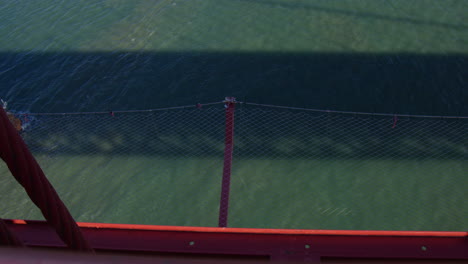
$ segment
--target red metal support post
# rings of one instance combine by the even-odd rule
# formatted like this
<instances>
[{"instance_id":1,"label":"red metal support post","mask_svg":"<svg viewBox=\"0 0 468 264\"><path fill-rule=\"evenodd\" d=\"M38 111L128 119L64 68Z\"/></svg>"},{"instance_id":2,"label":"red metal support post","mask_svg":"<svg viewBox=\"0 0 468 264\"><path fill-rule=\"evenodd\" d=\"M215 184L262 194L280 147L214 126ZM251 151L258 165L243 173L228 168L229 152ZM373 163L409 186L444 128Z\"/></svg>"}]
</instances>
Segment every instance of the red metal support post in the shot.
<instances>
[{"instance_id":1,"label":"red metal support post","mask_svg":"<svg viewBox=\"0 0 468 264\"><path fill-rule=\"evenodd\" d=\"M235 104L236 102L234 97L226 97L224 103L225 101L225 139L224 160L223 173L221 193L220 203L219 218L219 227L227 227L228 217L229 203L230 183L232 163L234 143L234 120Z\"/></svg>"}]
</instances>

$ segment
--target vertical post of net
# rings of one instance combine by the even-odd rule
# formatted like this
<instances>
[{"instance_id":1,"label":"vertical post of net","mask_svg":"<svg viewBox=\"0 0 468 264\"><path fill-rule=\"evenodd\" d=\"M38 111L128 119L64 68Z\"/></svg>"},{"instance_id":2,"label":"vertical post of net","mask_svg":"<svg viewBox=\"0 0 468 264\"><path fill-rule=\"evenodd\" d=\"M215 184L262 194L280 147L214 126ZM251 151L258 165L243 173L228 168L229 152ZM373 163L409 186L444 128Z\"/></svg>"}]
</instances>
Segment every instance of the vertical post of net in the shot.
<instances>
[{"instance_id":1,"label":"vertical post of net","mask_svg":"<svg viewBox=\"0 0 468 264\"><path fill-rule=\"evenodd\" d=\"M230 185L231 171L233 154L234 140L233 142L234 134L234 122L235 102L236 102L234 97L226 97L224 103L225 101L225 139L224 158L223 173L221 191L220 205L219 216L219 227L227 227L228 217L229 201Z\"/></svg>"}]
</instances>

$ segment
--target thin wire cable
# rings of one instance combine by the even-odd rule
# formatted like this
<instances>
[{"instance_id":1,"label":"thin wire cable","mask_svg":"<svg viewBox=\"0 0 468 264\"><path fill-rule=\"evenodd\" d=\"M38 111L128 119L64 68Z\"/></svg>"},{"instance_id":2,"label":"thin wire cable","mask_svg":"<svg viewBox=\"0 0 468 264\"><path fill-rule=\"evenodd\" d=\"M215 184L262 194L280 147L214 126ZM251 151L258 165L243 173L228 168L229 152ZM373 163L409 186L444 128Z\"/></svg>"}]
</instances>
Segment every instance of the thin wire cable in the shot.
<instances>
[{"instance_id":1,"label":"thin wire cable","mask_svg":"<svg viewBox=\"0 0 468 264\"><path fill-rule=\"evenodd\" d=\"M211 102L213 103L196 104L180 106L161 108L150 109L136 110L120 110L112 111L114 110L107 111L85 112L71 112L49 113L46 112L42 113L14 113L17 115L22 116L20 115L26 116L24 115L33 116L51 116L74 115L84 115L93 114L97 115L102 114L107 114L107 115L111 113L117 114L118 113L137 113L150 112L170 110L184 109L189 108L193 108L219 104L223 104L225 102Z\"/></svg>"},{"instance_id":2,"label":"thin wire cable","mask_svg":"<svg viewBox=\"0 0 468 264\"><path fill-rule=\"evenodd\" d=\"M345 114L356 115L379 116L401 117L420 118L454 119L468 119L468 116L446 116L424 115L401 114L395 113L394 114L388 113L380 113L358 112L350 111L330 110L307 108L276 105L247 102L235 101L239 104L257 106L281 109L298 110L308 111L312 112ZM215 102L199 104L195 104L180 106L160 108L151 109L131 110L102 111L92 112L72 112L50 113L45 112L43 113L15 113L16 115L23 116L29 115L30 116L51 116L74 115L81 115L96 114L94 115L105 114L132 113L137 113L150 112L171 110L184 109L190 108L207 106L221 104L225 104L224 100L219 102Z\"/></svg>"},{"instance_id":3,"label":"thin wire cable","mask_svg":"<svg viewBox=\"0 0 468 264\"><path fill-rule=\"evenodd\" d=\"M357 112L348 111L328 110L316 109L296 107L280 106L276 105L264 104L245 102L237 102L245 105L249 105L266 107L282 109L299 110L309 111L313 112L330 113L348 114L357 115L381 116L388 116L395 117L393 116L404 117L424 118L451 119L468 119L468 116L443 116L421 115L399 114L379 113Z\"/></svg>"}]
</instances>

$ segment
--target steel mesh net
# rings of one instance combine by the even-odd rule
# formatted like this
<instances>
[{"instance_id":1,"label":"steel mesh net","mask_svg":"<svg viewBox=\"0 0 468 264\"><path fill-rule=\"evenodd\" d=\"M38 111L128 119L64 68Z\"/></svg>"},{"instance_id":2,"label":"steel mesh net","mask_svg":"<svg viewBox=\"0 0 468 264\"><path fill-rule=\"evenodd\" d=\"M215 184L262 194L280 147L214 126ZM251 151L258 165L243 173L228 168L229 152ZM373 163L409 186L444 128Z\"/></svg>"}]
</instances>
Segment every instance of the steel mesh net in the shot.
<instances>
[{"instance_id":1,"label":"steel mesh net","mask_svg":"<svg viewBox=\"0 0 468 264\"><path fill-rule=\"evenodd\" d=\"M27 120L28 125L21 135L49 178L78 221L89 221L119 223L177 225L215 225L218 207L220 175L222 168L224 133L224 109L220 107L186 108L156 111L50 115L29 115L21 118Z\"/></svg>"},{"instance_id":2,"label":"steel mesh net","mask_svg":"<svg viewBox=\"0 0 468 264\"><path fill-rule=\"evenodd\" d=\"M236 147L234 151L233 196L231 223L237 226L330 229L422 230L465 230L467 226L468 208L465 202L467 195L465 190L468 185L466 160L468 156L467 120L438 118L423 118L316 112L302 110L247 107L236 111ZM235 217L245 210L250 212L249 218Z\"/></svg>"},{"instance_id":3,"label":"steel mesh net","mask_svg":"<svg viewBox=\"0 0 468 264\"><path fill-rule=\"evenodd\" d=\"M405 116L348 114L238 104L235 113L234 148L229 215L229 227L325 229L428 230L467 230L468 208L466 204L468 180L466 176L468 155L467 120L462 118L426 118ZM150 111L83 114L41 115L24 115L20 118L29 125L20 133L78 221L87 221L175 225L216 226L218 213L223 165L225 114L222 105Z\"/></svg>"}]
</instances>

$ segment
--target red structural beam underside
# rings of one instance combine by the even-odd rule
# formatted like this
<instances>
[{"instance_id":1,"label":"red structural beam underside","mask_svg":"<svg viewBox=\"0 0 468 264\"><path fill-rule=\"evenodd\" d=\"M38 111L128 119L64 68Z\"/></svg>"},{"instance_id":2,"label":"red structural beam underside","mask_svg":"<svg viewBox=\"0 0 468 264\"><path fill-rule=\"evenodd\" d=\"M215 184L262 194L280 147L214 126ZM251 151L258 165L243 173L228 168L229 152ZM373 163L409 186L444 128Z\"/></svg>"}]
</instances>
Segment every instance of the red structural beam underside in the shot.
<instances>
[{"instance_id":1,"label":"red structural beam underside","mask_svg":"<svg viewBox=\"0 0 468 264\"><path fill-rule=\"evenodd\" d=\"M327 263L327 261L387 259L392 260L448 260L468 262L468 232L370 231L308 230L259 229L237 228L197 227L159 226L114 224L83 223L77 223L93 248L98 251L126 253L133 254L139 253L154 254L225 257L227 259L237 258L246 260L283 261L308 261L314 263ZM63 243L49 225L42 221L5 220L7 224L27 246L42 247L65 247Z\"/></svg>"}]
</instances>

